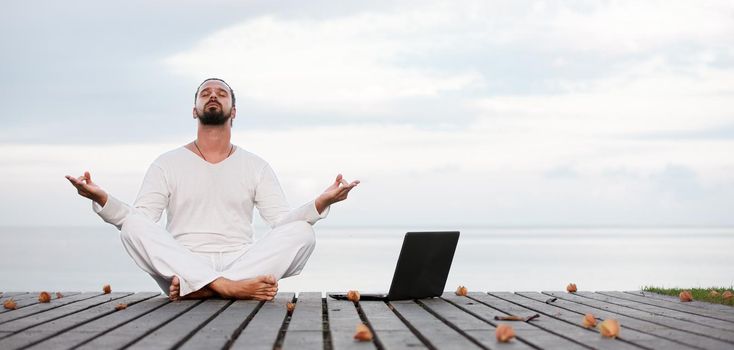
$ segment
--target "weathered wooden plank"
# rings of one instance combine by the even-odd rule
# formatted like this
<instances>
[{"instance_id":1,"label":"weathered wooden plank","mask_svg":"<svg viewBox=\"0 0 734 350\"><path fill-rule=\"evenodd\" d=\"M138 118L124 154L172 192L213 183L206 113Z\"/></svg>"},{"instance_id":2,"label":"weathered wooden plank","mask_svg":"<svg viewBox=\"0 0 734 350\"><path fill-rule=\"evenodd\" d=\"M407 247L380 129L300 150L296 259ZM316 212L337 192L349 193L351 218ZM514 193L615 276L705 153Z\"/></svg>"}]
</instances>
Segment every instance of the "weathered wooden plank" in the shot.
<instances>
[{"instance_id":1,"label":"weathered wooden plank","mask_svg":"<svg viewBox=\"0 0 734 350\"><path fill-rule=\"evenodd\" d=\"M688 303L692 306L699 307L699 308L709 310L721 312L729 314L734 314L734 307L726 305L712 303L701 301L694 300ZM665 295L644 291L626 291L625 293L641 296L649 298L667 301L675 303L679 303L679 297Z\"/></svg>"},{"instance_id":2,"label":"weathered wooden plank","mask_svg":"<svg viewBox=\"0 0 734 350\"><path fill-rule=\"evenodd\" d=\"M236 300L220 313L203 328L197 332L178 349L220 349L225 348L228 343L233 340L234 334L252 317L260 302L251 300Z\"/></svg>"},{"instance_id":3,"label":"weathered wooden plank","mask_svg":"<svg viewBox=\"0 0 734 350\"><path fill-rule=\"evenodd\" d=\"M34 305L39 303L38 299L40 292L32 292L19 295L16 297L12 297L6 298L16 300L16 310L27 306ZM78 292L65 292L67 293L62 293L63 297L79 294ZM55 300L58 299L56 293L50 293L51 300ZM15 310L0 308L0 314ZM3 298L2 303L7 299Z\"/></svg>"},{"instance_id":4,"label":"weathered wooden plank","mask_svg":"<svg viewBox=\"0 0 734 350\"><path fill-rule=\"evenodd\" d=\"M536 292L501 293L490 292L495 296L524 306L550 316L563 320L572 324L581 326L583 315L591 312L598 320L611 319L616 319L623 325L620 339L649 348L682 349L689 349L696 344L698 340L708 341L710 338L695 336L691 339L690 334L673 330L667 327L617 314L557 298L554 302L544 303L550 298L546 295ZM711 345L715 347L726 343L713 341ZM687 343L679 343L680 339L687 339ZM614 342L609 339L602 338L603 341Z\"/></svg>"},{"instance_id":5,"label":"weathered wooden plank","mask_svg":"<svg viewBox=\"0 0 734 350\"><path fill-rule=\"evenodd\" d=\"M39 303L32 305L23 308L0 314L0 324L2 324L18 319L30 316L31 315L43 312L69 304L101 295L101 292L90 292L86 293L83 293L72 296L54 300L48 303Z\"/></svg>"},{"instance_id":6,"label":"weathered wooden plank","mask_svg":"<svg viewBox=\"0 0 734 350\"><path fill-rule=\"evenodd\" d=\"M287 309L286 304L292 301L295 296L295 293L279 293L272 302L264 302L258 311L233 343L231 349L272 349L278 337L280 329L287 314Z\"/></svg>"},{"instance_id":7,"label":"weathered wooden plank","mask_svg":"<svg viewBox=\"0 0 734 350\"><path fill-rule=\"evenodd\" d=\"M691 347L670 340L666 338L638 331L622 316L591 308L568 301L561 300L551 303L545 303L549 296L535 292L515 293L503 292L489 292L494 296L522 306L540 313L563 321L586 330L582 325L582 319L586 313L592 313L597 319L602 320L609 318L616 319L623 323L624 327L620 338L616 339L603 338L596 329L587 330L593 334L591 339L584 338L584 344L597 348L613 347L621 341L629 342L636 345L649 348L661 347L667 349L690 349ZM652 326L667 330L668 328L652 324ZM631 318L632 323L638 322L645 323ZM565 333L569 335L574 333Z\"/></svg>"},{"instance_id":8,"label":"weathered wooden plank","mask_svg":"<svg viewBox=\"0 0 734 350\"><path fill-rule=\"evenodd\" d=\"M479 349L480 347L458 332L435 317L418 304L413 301L394 301L389 303L402 319L406 321L412 329L419 334L425 341L429 342L430 347L442 349Z\"/></svg>"},{"instance_id":9,"label":"weathered wooden plank","mask_svg":"<svg viewBox=\"0 0 734 350\"><path fill-rule=\"evenodd\" d=\"M282 348L285 349L324 349L323 334L323 301L321 292L301 292L298 296L297 301L286 332Z\"/></svg>"},{"instance_id":10,"label":"weathered wooden plank","mask_svg":"<svg viewBox=\"0 0 734 350\"><path fill-rule=\"evenodd\" d=\"M693 302L682 302L677 299L672 302L667 300L663 300L617 291L602 291L597 293L611 297L633 301L641 303L679 311L730 322L730 323L734 323L734 313L730 313L703 307L699 304L693 304Z\"/></svg>"},{"instance_id":11,"label":"weathered wooden plank","mask_svg":"<svg viewBox=\"0 0 734 350\"><path fill-rule=\"evenodd\" d=\"M577 295L588 298L632 309L648 312L653 314L694 323L712 328L731 332L732 337L728 338L734 343L734 323L689 313L638 302L590 292L578 292Z\"/></svg>"},{"instance_id":12,"label":"weathered wooden plank","mask_svg":"<svg viewBox=\"0 0 734 350\"><path fill-rule=\"evenodd\" d=\"M500 321L494 321L494 316L502 316L513 315L525 317L537 314L542 314L539 318L529 322L506 322L514 328L518 337L538 348L547 349L577 349L590 347L598 349L638 349L638 347L616 340L609 341L601 338L597 332L567 322L544 313L524 307L485 293L469 293L469 298L456 296L452 293L446 293L443 297L467 311L488 322L496 324ZM580 320L579 316L574 316Z\"/></svg>"},{"instance_id":13,"label":"weathered wooden plank","mask_svg":"<svg viewBox=\"0 0 734 350\"><path fill-rule=\"evenodd\" d=\"M111 313L116 312L115 307L118 303L123 303L131 305L146 299L151 298L161 293L152 293L139 293L119 299L108 301L93 307L55 319L49 322L39 324L8 337L0 340L0 349L14 349L28 346L39 342L84 323L97 319ZM37 314L30 317L41 316L58 311L67 311L72 306L80 307L83 302L89 304L95 301L98 297L52 310L46 313ZM24 321L27 319L22 319L18 321Z\"/></svg>"},{"instance_id":14,"label":"weathered wooden plank","mask_svg":"<svg viewBox=\"0 0 734 350\"><path fill-rule=\"evenodd\" d=\"M603 319L612 318L619 320L623 328L631 328L645 333L652 334L685 344L690 346L717 349L731 348L731 343L712 338L709 334L702 334L691 332L684 326L691 324L683 321L672 319L637 310L622 307L582 297L564 292L555 292L551 294L558 299L553 305L559 304L561 298L572 303L579 312L591 312ZM541 296L529 296L538 299L543 298L547 299L549 295L545 294ZM571 307L568 303L563 307ZM519 293L526 296L526 293Z\"/></svg>"},{"instance_id":15,"label":"weathered wooden plank","mask_svg":"<svg viewBox=\"0 0 734 350\"><path fill-rule=\"evenodd\" d=\"M353 302L341 300L334 300L327 297L328 324L331 337L332 348L336 350L343 349L375 349L376 347L374 340L371 342L361 342L355 341L353 337L355 333L357 325L363 323Z\"/></svg>"},{"instance_id":16,"label":"weathered wooden plank","mask_svg":"<svg viewBox=\"0 0 734 350\"><path fill-rule=\"evenodd\" d=\"M20 300L28 298L37 298L41 292L10 292L0 297L0 302L8 299ZM67 291L65 292L61 292L62 296L69 296L81 293L77 291ZM56 296L57 292L48 292L52 297Z\"/></svg>"},{"instance_id":17,"label":"weathered wooden plank","mask_svg":"<svg viewBox=\"0 0 734 350\"><path fill-rule=\"evenodd\" d=\"M127 323L104 334L82 345L77 349L118 349L129 345L158 328L163 326L167 323L189 310L201 302L198 300L180 300L182 301L171 302L146 314L132 322Z\"/></svg>"},{"instance_id":18,"label":"weathered wooden plank","mask_svg":"<svg viewBox=\"0 0 734 350\"><path fill-rule=\"evenodd\" d=\"M127 309L107 315L101 318L74 328L52 338L46 340L31 347L30 349L39 350L64 349L69 349L89 341L98 336L129 322L135 322L137 318L169 303L168 297L160 296L131 305Z\"/></svg>"},{"instance_id":19,"label":"weathered wooden plank","mask_svg":"<svg viewBox=\"0 0 734 350\"><path fill-rule=\"evenodd\" d=\"M131 345L128 349L170 349L181 343L193 333L203 326L221 310L230 304L231 301L219 299L206 300L185 312L174 320L157 329Z\"/></svg>"},{"instance_id":20,"label":"weathered wooden plank","mask_svg":"<svg viewBox=\"0 0 734 350\"><path fill-rule=\"evenodd\" d=\"M468 313L443 299L437 298L420 299L417 302L422 305L434 315L465 336L487 348L502 346L509 349L533 349L524 340L519 337L509 343L503 344L498 343L495 336L496 326L478 318L472 314ZM533 331L545 333L547 332L534 327ZM575 348L571 347L568 349L581 349L581 347Z\"/></svg>"},{"instance_id":21,"label":"weathered wooden plank","mask_svg":"<svg viewBox=\"0 0 734 350\"><path fill-rule=\"evenodd\" d=\"M22 295L29 294L29 292L2 292L4 293L0 293L0 298L4 299L12 297L14 297Z\"/></svg>"},{"instance_id":22,"label":"weathered wooden plank","mask_svg":"<svg viewBox=\"0 0 734 350\"><path fill-rule=\"evenodd\" d=\"M27 298L33 297L34 295L28 292L8 292L1 295L0 296L0 303L1 303L9 299L12 299L17 301L20 300Z\"/></svg>"},{"instance_id":23,"label":"weathered wooden plank","mask_svg":"<svg viewBox=\"0 0 734 350\"><path fill-rule=\"evenodd\" d=\"M128 292L119 292L108 294L100 295L51 309L41 313L37 313L29 316L4 323L0 325L0 331L9 332L18 332L46 322L54 320L106 302L124 297L133 294Z\"/></svg>"},{"instance_id":24,"label":"weathered wooden plank","mask_svg":"<svg viewBox=\"0 0 734 350\"><path fill-rule=\"evenodd\" d=\"M400 320L385 302L379 301L360 301L359 306L379 340L384 349L415 349L426 348L425 344Z\"/></svg>"}]
</instances>

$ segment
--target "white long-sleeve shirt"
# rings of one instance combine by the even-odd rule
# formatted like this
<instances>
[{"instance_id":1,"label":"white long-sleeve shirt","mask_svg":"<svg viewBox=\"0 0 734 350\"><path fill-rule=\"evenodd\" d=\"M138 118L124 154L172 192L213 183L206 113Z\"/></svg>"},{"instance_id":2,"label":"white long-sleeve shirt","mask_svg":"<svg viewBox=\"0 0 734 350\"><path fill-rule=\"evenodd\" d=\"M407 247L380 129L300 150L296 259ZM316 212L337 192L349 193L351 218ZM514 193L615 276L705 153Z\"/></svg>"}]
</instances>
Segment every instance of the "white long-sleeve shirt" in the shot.
<instances>
[{"instance_id":1,"label":"white long-sleeve shirt","mask_svg":"<svg viewBox=\"0 0 734 350\"><path fill-rule=\"evenodd\" d=\"M259 213L266 223L273 228L294 221L303 220L312 224L327 216L329 208L319 215L313 200L296 209L291 210L275 174L269 164L259 157L236 146L231 156L216 164L211 164L183 146L161 155L152 163L145 176L133 208L110 195L103 208L93 201L93 209L103 220L116 226L120 229L126 217L133 211L143 214L154 222L158 222L165 208L167 215L167 229L177 241L192 251L205 252L225 252L239 250L253 242L254 229L252 223L253 209L257 208Z\"/></svg>"}]
</instances>

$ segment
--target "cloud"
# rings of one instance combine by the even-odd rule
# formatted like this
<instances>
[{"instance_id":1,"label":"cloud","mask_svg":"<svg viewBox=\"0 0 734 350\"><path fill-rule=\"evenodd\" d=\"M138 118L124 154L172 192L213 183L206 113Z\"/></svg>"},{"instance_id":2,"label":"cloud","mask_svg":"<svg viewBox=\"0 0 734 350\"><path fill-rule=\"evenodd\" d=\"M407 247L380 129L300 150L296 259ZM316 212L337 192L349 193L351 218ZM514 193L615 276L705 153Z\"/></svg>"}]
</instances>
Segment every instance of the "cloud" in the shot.
<instances>
[{"instance_id":1,"label":"cloud","mask_svg":"<svg viewBox=\"0 0 734 350\"><path fill-rule=\"evenodd\" d=\"M300 116L308 116L307 120L323 124L371 121L437 125L438 121L456 118L455 122L463 126L476 120L475 100L492 100L496 107L504 103L498 97L519 98L542 95L545 105L556 103L581 117L593 108L595 113L603 112L612 102L614 117L607 122L615 128L627 128L639 114L645 114L650 128L661 125L659 118L647 118L649 114L663 115L670 111L690 114L692 105L704 106L707 120L717 122L722 109L730 109L727 100L732 91L729 82L734 71L725 65L715 69L715 64L734 63L733 48L728 38L734 35L734 26L730 20L731 3L712 2L704 6L689 2L592 2L579 5L530 2L509 5L497 2L460 1L449 6L441 1L399 6L384 11L376 10L329 18L258 16L215 32L188 49L167 57L164 61L171 71L183 77L200 79L210 75L227 77L254 113L288 119L301 126ZM663 121L662 127L686 122L678 120L687 116L674 116ZM435 107L439 105L447 106L436 117Z\"/></svg>"},{"instance_id":2,"label":"cloud","mask_svg":"<svg viewBox=\"0 0 734 350\"><path fill-rule=\"evenodd\" d=\"M237 92L250 99L300 111L318 110L327 112L386 113L386 102L415 97L435 96L448 91L462 90L483 82L478 73L469 71L454 73L402 64L398 61L401 56L416 50L426 50L426 42L413 42L413 36L404 31L420 34L447 19L435 16L413 16L365 14L345 18L325 20L284 20L274 17L262 17L219 31L187 51L168 58L165 62L176 72L186 76L206 74L225 77L238 87Z\"/></svg>"},{"instance_id":3,"label":"cloud","mask_svg":"<svg viewBox=\"0 0 734 350\"><path fill-rule=\"evenodd\" d=\"M478 100L477 105L483 110L489 124L499 120L519 127L532 128L541 124L546 132L563 134L621 136L641 133L683 131L714 128L729 125L734 114L734 106L731 102L734 91L729 81L734 81L734 70L716 68L699 65L683 68L675 67L661 57L650 60L628 65L610 77L582 83L567 81L557 81L564 91L554 94L520 96L516 95L487 97Z\"/></svg>"},{"instance_id":4,"label":"cloud","mask_svg":"<svg viewBox=\"0 0 734 350\"><path fill-rule=\"evenodd\" d=\"M265 157L277 171L293 205L314 198L338 172L364 181L351 200L338 207L329 222L344 224L580 224L734 224L728 211L734 198L731 121L734 110L734 27L730 2L556 2L414 1L369 3L345 2L321 8L310 3L228 2L184 9L165 3L137 16L136 7L93 5L101 16L80 15L76 10L87 3L82 1L59 7L10 8L39 17L38 25L0 40L15 53L0 58L10 75L0 83L3 127L0 131L0 191L8 204L0 212L0 223L100 223L62 177L89 169L101 185L128 202L133 200L147 165L162 152L190 141L196 126L190 116L192 90L201 79L215 74L228 80L237 91L239 108L233 142ZM27 14L0 24L7 32L32 20Z\"/></svg>"}]
</instances>

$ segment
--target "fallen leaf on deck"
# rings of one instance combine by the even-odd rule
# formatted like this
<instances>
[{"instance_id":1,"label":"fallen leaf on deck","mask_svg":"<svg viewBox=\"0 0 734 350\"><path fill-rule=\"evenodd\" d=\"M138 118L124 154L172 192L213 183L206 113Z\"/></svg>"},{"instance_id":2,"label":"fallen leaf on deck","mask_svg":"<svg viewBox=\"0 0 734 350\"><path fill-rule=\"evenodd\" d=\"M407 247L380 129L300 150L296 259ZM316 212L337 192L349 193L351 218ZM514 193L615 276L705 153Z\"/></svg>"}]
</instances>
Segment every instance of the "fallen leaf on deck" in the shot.
<instances>
[{"instance_id":1,"label":"fallen leaf on deck","mask_svg":"<svg viewBox=\"0 0 734 350\"><path fill-rule=\"evenodd\" d=\"M577 288L576 284L572 283L570 283L566 288L567 292L572 293L573 293L577 292Z\"/></svg>"},{"instance_id":2,"label":"fallen leaf on deck","mask_svg":"<svg viewBox=\"0 0 734 350\"><path fill-rule=\"evenodd\" d=\"M586 313L583 319L583 324L585 328L592 328L596 326L597 325L597 321L593 314L589 313Z\"/></svg>"},{"instance_id":3,"label":"fallen leaf on deck","mask_svg":"<svg viewBox=\"0 0 734 350\"><path fill-rule=\"evenodd\" d=\"M613 319L606 319L599 325L599 329L602 336L609 338L615 338L619 336L620 330L620 326L618 321Z\"/></svg>"},{"instance_id":4,"label":"fallen leaf on deck","mask_svg":"<svg viewBox=\"0 0 734 350\"><path fill-rule=\"evenodd\" d=\"M119 311L119 310L123 310L127 308L127 304L121 303L120 303L115 306L115 309Z\"/></svg>"},{"instance_id":5,"label":"fallen leaf on deck","mask_svg":"<svg viewBox=\"0 0 734 350\"><path fill-rule=\"evenodd\" d=\"M731 300L733 295L731 291L726 291L722 294L722 298L725 300Z\"/></svg>"},{"instance_id":6,"label":"fallen leaf on deck","mask_svg":"<svg viewBox=\"0 0 734 350\"><path fill-rule=\"evenodd\" d=\"M553 297L554 298L550 298L545 301L546 304L549 304L554 302L557 301L557 298Z\"/></svg>"},{"instance_id":7,"label":"fallen leaf on deck","mask_svg":"<svg viewBox=\"0 0 734 350\"><path fill-rule=\"evenodd\" d=\"M13 310L16 309L17 305L17 303L12 299L7 299L3 304L4 308L7 309Z\"/></svg>"},{"instance_id":8,"label":"fallen leaf on deck","mask_svg":"<svg viewBox=\"0 0 734 350\"><path fill-rule=\"evenodd\" d=\"M360 294L358 291L354 290L350 290L347 294L347 299L350 301L354 302L358 302L360 299Z\"/></svg>"},{"instance_id":9,"label":"fallen leaf on deck","mask_svg":"<svg viewBox=\"0 0 734 350\"><path fill-rule=\"evenodd\" d=\"M64 297L62 293L60 292L56 292L56 295L57 299L62 298Z\"/></svg>"},{"instance_id":10,"label":"fallen leaf on deck","mask_svg":"<svg viewBox=\"0 0 734 350\"><path fill-rule=\"evenodd\" d=\"M497 341L502 342L508 342L513 338L515 337L515 333L513 328L510 326L506 324L500 324L496 329L496 337Z\"/></svg>"},{"instance_id":11,"label":"fallen leaf on deck","mask_svg":"<svg viewBox=\"0 0 734 350\"><path fill-rule=\"evenodd\" d=\"M468 292L468 289L464 286L458 286L458 287L455 292L456 295L459 296L467 296Z\"/></svg>"},{"instance_id":12,"label":"fallen leaf on deck","mask_svg":"<svg viewBox=\"0 0 734 350\"><path fill-rule=\"evenodd\" d=\"M38 301L41 303L46 303L50 302L51 297L49 293L45 291L43 291L39 294Z\"/></svg>"},{"instance_id":13,"label":"fallen leaf on deck","mask_svg":"<svg viewBox=\"0 0 734 350\"><path fill-rule=\"evenodd\" d=\"M362 341L371 341L373 338L372 332L369 329L365 324L359 323L356 327L356 331L354 337L355 340Z\"/></svg>"},{"instance_id":14,"label":"fallen leaf on deck","mask_svg":"<svg viewBox=\"0 0 734 350\"><path fill-rule=\"evenodd\" d=\"M107 284L103 286L103 290L104 294L110 294L111 292L111 288L109 284Z\"/></svg>"},{"instance_id":15,"label":"fallen leaf on deck","mask_svg":"<svg viewBox=\"0 0 734 350\"><path fill-rule=\"evenodd\" d=\"M287 302L286 308L287 306L287 311L292 313L295 308L295 304L290 302L288 304Z\"/></svg>"},{"instance_id":16,"label":"fallen leaf on deck","mask_svg":"<svg viewBox=\"0 0 734 350\"><path fill-rule=\"evenodd\" d=\"M679 294L679 298L681 302L689 302L693 300L693 299L692 295L690 291L683 291Z\"/></svg>"}]
</instances>

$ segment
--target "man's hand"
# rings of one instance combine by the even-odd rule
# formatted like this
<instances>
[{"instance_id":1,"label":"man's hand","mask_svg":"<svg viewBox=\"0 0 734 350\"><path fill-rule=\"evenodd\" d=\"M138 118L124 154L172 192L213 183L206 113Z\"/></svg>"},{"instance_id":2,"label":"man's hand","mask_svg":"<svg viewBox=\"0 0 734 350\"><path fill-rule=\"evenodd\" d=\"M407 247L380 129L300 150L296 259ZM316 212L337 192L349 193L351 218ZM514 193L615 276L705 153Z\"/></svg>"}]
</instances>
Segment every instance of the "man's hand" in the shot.
<instances>
[{"instance_id":1,"label":"man's hand","mask_svg":"<svg viewBox=\"0 0 734 350\"><path fill-rule=\"evenodd\" d=\"M80 195L87 198L91 199L97 203L101 206L103 206L106 204L108 197L107 193L98 186L92 181L90 173L87 171L82 175L77 178L67 175L65 176L77 190Z\"/></svg>"},{"instance_id":2,"label":"man's hand","mask_svg":"<svg viewBox=\"0 0 734 350\"><path fill-rule=\"evenodd\" d=\"M361 182L358 179L350 183L343 179L342 175L338 174L333 184L330 185L315 201L316 208L319 214L323 212L329 205L346 199L351 190Z\"/></svg>"}]
</instances>

